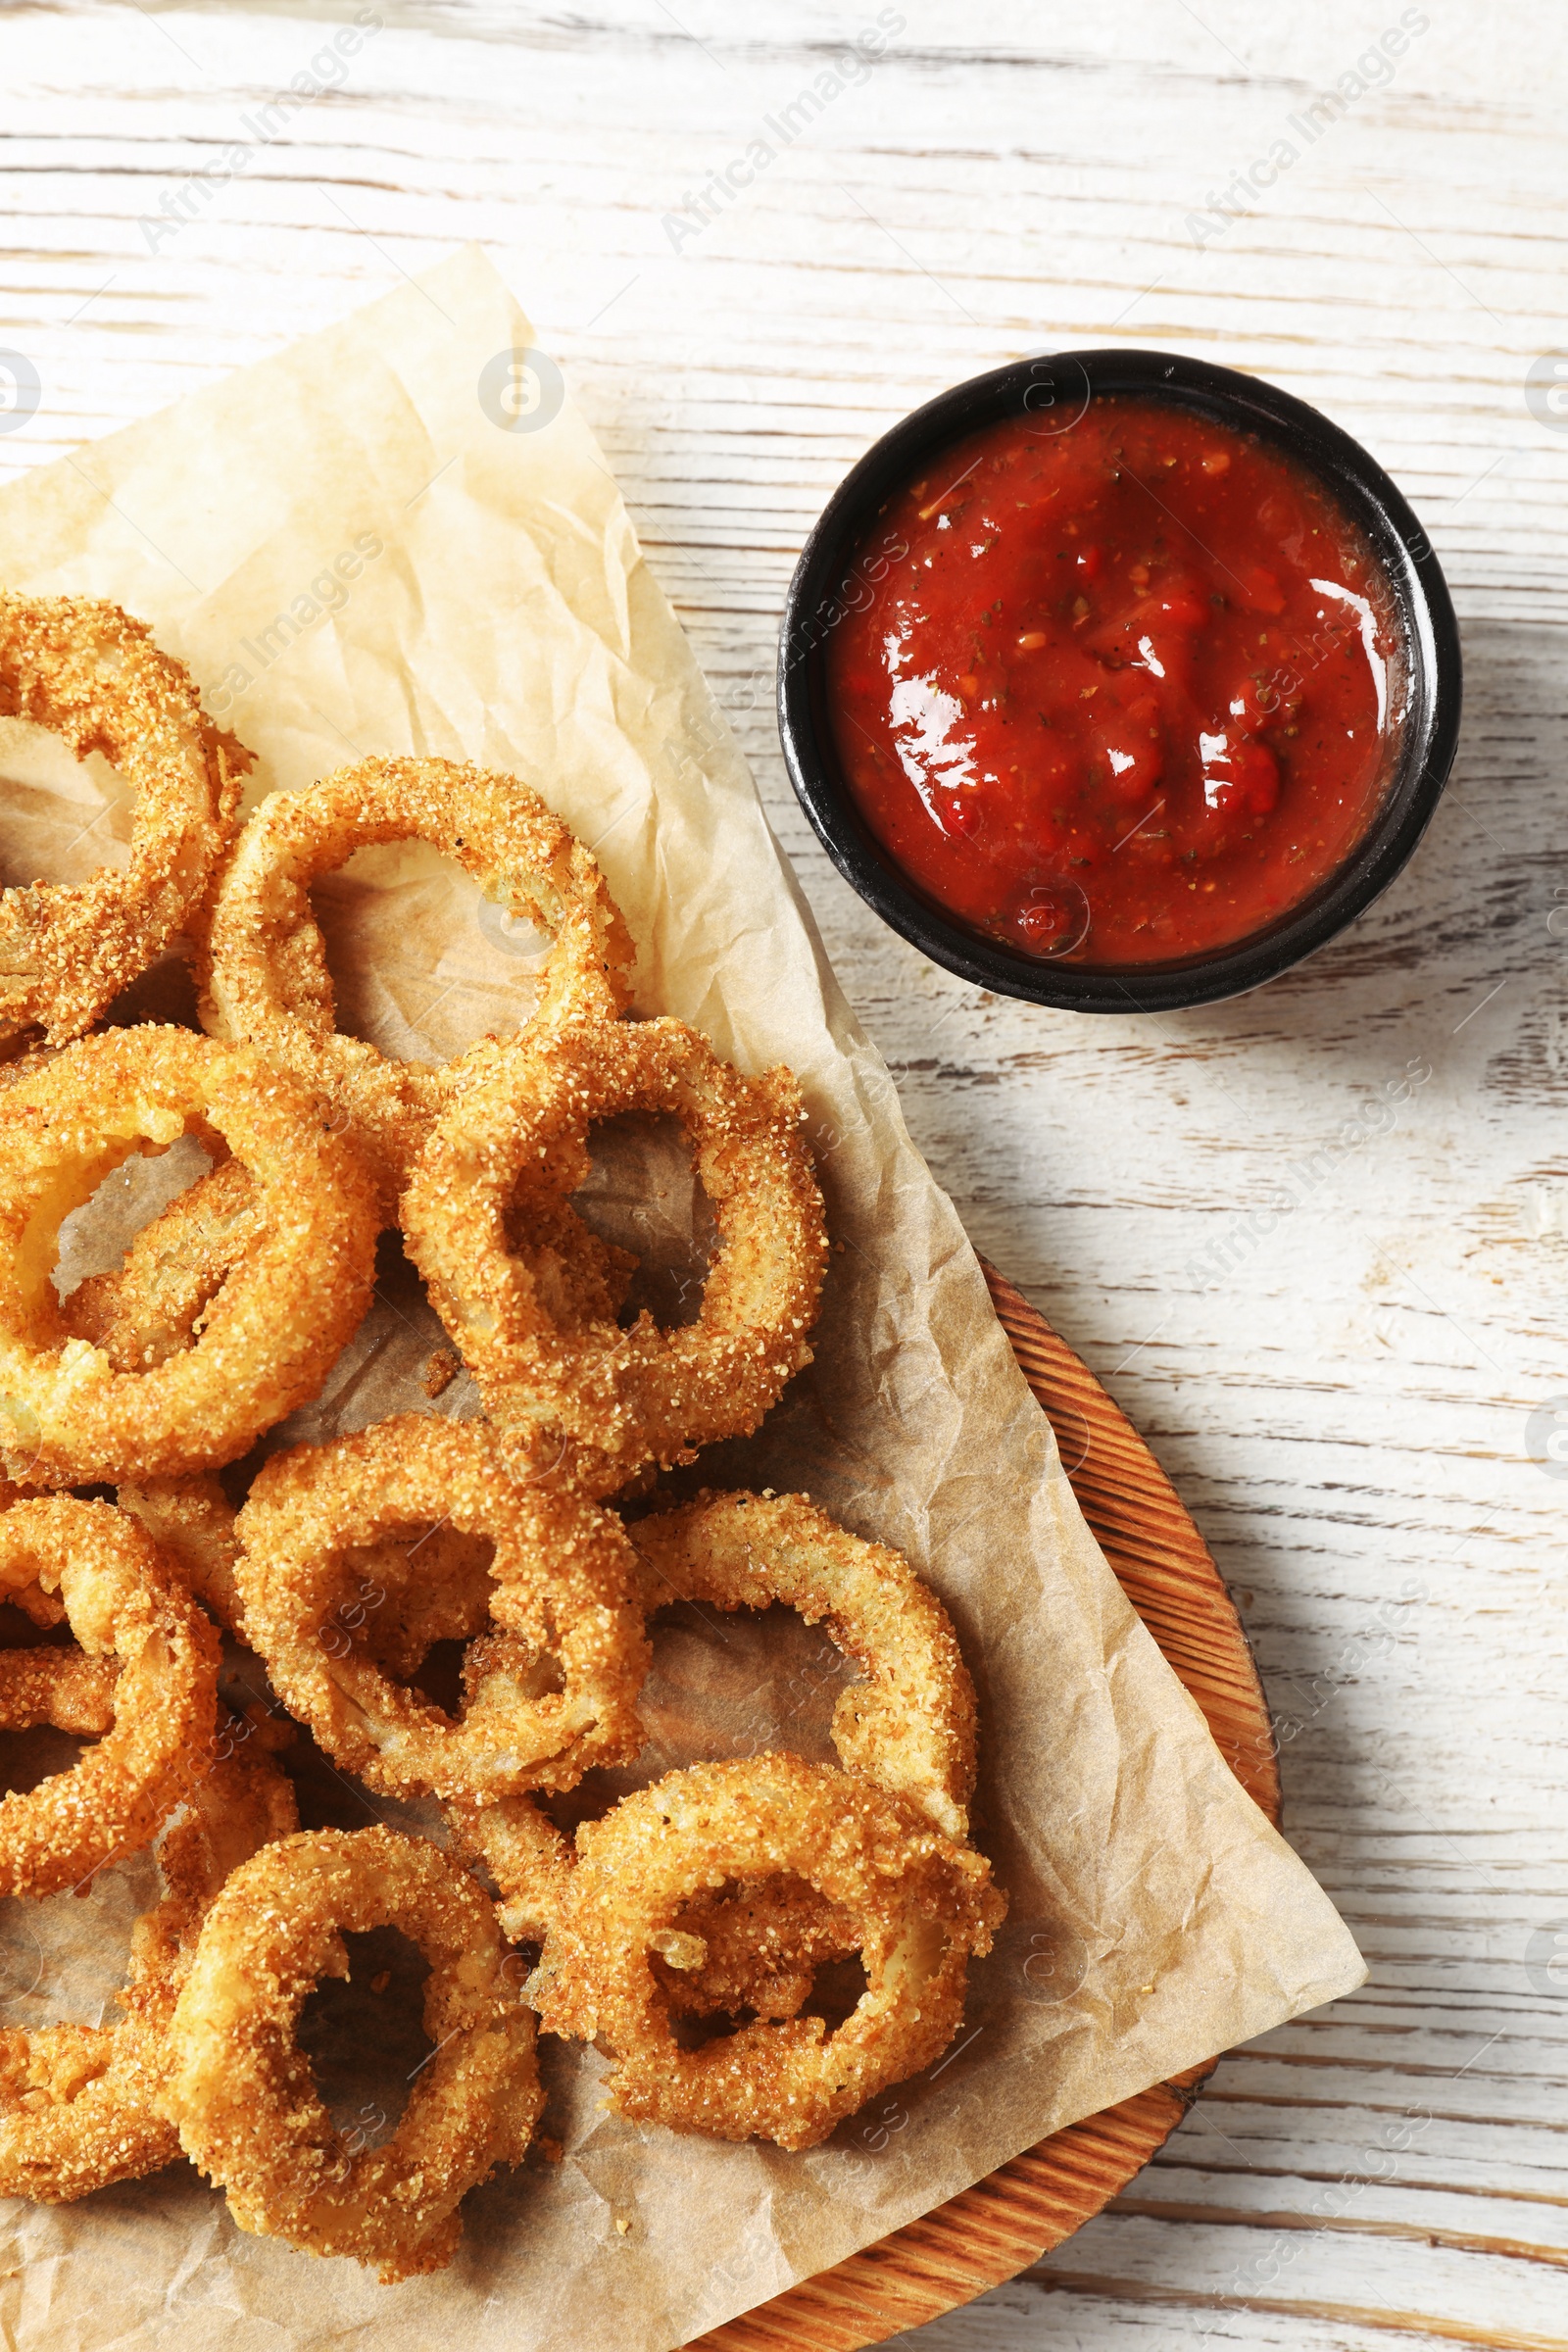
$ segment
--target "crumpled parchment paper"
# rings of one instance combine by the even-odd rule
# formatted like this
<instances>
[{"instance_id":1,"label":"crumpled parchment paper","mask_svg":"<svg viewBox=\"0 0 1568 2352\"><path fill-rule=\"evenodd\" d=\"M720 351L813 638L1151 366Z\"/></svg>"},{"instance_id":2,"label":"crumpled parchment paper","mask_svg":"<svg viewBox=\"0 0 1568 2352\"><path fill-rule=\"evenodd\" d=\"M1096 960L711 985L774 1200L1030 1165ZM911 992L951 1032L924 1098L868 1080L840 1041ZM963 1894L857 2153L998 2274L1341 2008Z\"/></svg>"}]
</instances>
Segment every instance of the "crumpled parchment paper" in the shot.
<instances>
[{"instance_id":1,"label":"crumpled parchment paper","mask_svg":"<svg viewBox=\"0 0 1568 2352\"><path fill-rule=\"evenodd\" d=\"M974 1969L964 2032L940 2064L805 2155L681 2137L600 2112L601 2057L546 2039L547 2129L564 2147L470 2195L464 2247L448 2273L387 2290L352 2262L318 2262L231 2228L221 2199L183 2166L67 2208L10 2206L0 2318L17 2352L98 2347L285 2352L327 2344L423 2352L436 2340L518 2352L663 2352L913 2218L1052 2131L1354 1987L1365 1972L1332 1906L1235 1782L1086 1531L1044 1419L1015 1367L959 1221L908 1141L889 1075L837 992L806 906L594 440L494 268L474 249L297 346L21 482L0 497L6 585L112 597L148 620L259 760L251 793L295 788L369 752L468 758L528 779L597 852L640 947L637 1007L682 1015L748 1070L787 1060L804 1084L836 1243L814 1362L754 1440L704 1456L705 1480L806 1490L852 1527L902 1547L944 1594L980 1690L984 1749L977 1832L1013 1905L996 1955ZM395 1053L435 1059L524 1016L538 949L429 853L368 852L316 895L339 983L341 1019ZM701 1621L688 1612L661 1637L641 1780L676 1761L784 1741L820 1756L841 1665L830 1645L790 1619ZM466 1375L430 1405L417 1376L442 1333L393 1250L375 1308L322 1393L281 1435L319 1438L401 1409L476 1410ZM115 853L126 825L113 783L36 740L3 743L5 879L30 879L42 844L58 876ZM5 1908L0 2024L102 2011L102 1939L147 1893L108 1884L90 1904ZM672 1313L702 1272L689 1177L665 1139L619 1138L600 1160L595 1213L641 1249ZM77 1220L73 1280L119 1247L107 1206ZM155 1015L180 994L177 965L145 982L139 1002Z\"/></svg>"}]
</instances>

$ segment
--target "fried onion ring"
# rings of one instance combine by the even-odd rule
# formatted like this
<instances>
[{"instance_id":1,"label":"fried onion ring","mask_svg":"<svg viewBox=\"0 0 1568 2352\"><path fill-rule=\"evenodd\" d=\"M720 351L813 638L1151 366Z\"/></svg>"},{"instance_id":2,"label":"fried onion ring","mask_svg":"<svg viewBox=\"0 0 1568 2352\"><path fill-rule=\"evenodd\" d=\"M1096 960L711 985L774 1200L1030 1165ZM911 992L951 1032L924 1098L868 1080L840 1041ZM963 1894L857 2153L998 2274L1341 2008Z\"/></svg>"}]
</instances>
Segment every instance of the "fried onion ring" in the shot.
<instances>
[{"instance_id":1,"label":"fried onion ring","mask_svg":"<svg viewBox=\"0 0 1568 2352\"><path fill-rule=\"evenodd\" d=\"M751 1080L720 1060L705 1039L681 1022L574 1025L490 1048L491 1071L458 1099L435 1129L399 1208L408 1246L442 1318L472 1370L504 1443L529 1460L553 1430L564 1432L574 1451L561 1474L597 1495L615 1492L647 1464L690 1461L698 1446L752 1431L811 1354L807 1336L816 1316L826 1247L822 1203L799 1125L804 1115L793 1077L781 1068ZM645 1311L628 1331L602 1319L574 1332L551 1314L539 1264L524 1240L534 1205L552 1211L589 1173L588 1135L593 1121L628 1111L673 1112L686 1132L720 1236L696 1323L664 1333Z\"/></svg>"},{"instance_id":2,"label":"fried onion ring","mask_svg":"<svg viewBox=\"0 0 1568 2352\"><path fill-rule=\"evenodd\" d=\"M615 1516L576 1496L514 1481L487 1425L409 1413L321 1447L300 1446L265 1464L238 1518L238 1576L248 1639L267 1664L273 1687L335 1761L389 1793L492 1799L539 1788L570 1789L591 1765L627 1760L643 1742L635 1702L650 1659L636 1589L637 1560ZM429 1591L442 1563L428 1560L429 1539L407 1540L432 1523L494 1545L482 1600L499 1632L478 1633L470 1564L461 1567L455 1612L445 1623L424 1611L416 1631L425 1644L448 1632L472 1633L464 1668L466 1703L456 1722L416 1691L394 1684L375 1661L373 1616L390 1594L396 1616L407 1589ZM371 1582L345 1598L345 1570L370 1547ZM559 1661L559 1687L551 1688L549 1659ZM398 1622L405 1659L410 1629ZM353 1639L368 1618L366 1642Z\"/></svg>"},{"instance_id":3,"label":"fried onion ring","mask_svg":"<svg viewBox=\"0 0 1568 2352\"><path fill-rule=\"evenodd\" d=\"M243 1454L258 1435L312 1396L366 1309L372 1288L377 1218L369 1176L351 1145L324 1132L319 1117L293 1082L248 1054L171 1027L110 1031L79 1042L0 1097L0 1462L14 1476L64 1485L99 1480L138 1483L220 1465ZM117 1372L105 1352L67 1333L50 1277L59 1222L134 1151L167 1145L188 1129L218 1131L245 1164L260 1193L263 1228L207 1307L198 1343L140 1373Z\"/></svg>"},{"instance_id":4,"label":"fried onion ring","mask_svg":"<svg viewBox=\"0 0 1568 2352\"><path fill-rule=\"evenodd\" d=\"M644 1565L644 1597L650 1611L678 1599L704 1602L726 1611L783 1603L811 1624L824 1620L836 1646L860 1667L865 1679L845 1689L833 1713L832 1736L842 1764L919 1806L950 1838L968 1836L967 1802L973 1791L976 1766L975 1694L947 1610L901 1553L851 1535L803 1495L704 1494L690 1504L639 1520L628 1531Z\"/></svg>"},{"instance_id":5,"label":"fried onion ring","mask_svg":"<svg viewBox=\"0 0 1568 2352\"><path fill-rule=\"evenodd\" d=\"M321 935L310 905L310 884L367 845L422 839L458 862L508 911L555 932L531 1027L546 1028L564 1017L615 1019L625 1007L633 946L596 861L567 826L518 778L442 760L370 759L297 792L272 794L255 812L223 865L210 908L201 963L204 1025L215 1035L257 1046L318 1094L361 1140L393 1200L427 1131L465 1076L463 1060L444 1070L388 1060L370 1044L335 1031L334 994Z\"/></svg>"},{"instance_id":6,"label":"fried onion ring","mask_svg":"<svg viewBox=\"0 0 1568 2352\"><path fill-rule=\"evenodd\" d=\"M250 753L207 719L185 666L155 646L149 626L108 602L71 597L34 598L0 593L0 715L27 720L63 738L79 760L100 752L137 796L127 868L103 867L85 886L34 884L0 893L0 1038L39 1028L53 1045L83 1033L118 994L154 963L198 908L218 858L233 834L239 777L251 764Z\"/></svg>"},{"instance_id":7,"label":"fried onion ring","mask_svg":"<svg viewBox=\"0 0 1568 2352\"><path fill-rule=\"evenodd\" d=\"M542 2104L531 2017L501 1973L506 1951L489 1905L476 1883L431 1845L378 1827L355 1833L309 1832L270 1846L235 1872L209 1914L171 2030L172 2063L164 2101L191 2160L224 2188L238 2227L319 2255L346 2254L375 2265L384 2283L445 2268L461 2239L460 2198L500 2165L521 2161ZM417 2076L400 2126L384 2146L353 2154L330 2121L294 2035L304 2000L318 1978L350 1974L342 1934L396 1927L416 1943L430 1965L422 2015L434 2050Z\"/></svg>"},{"instance_id":8,"label":"fried onion ring","mask_svg":"<svg viewBox=\"0 0 1568 2352\"><path fill-rule=\"evenodd\" d=\"M120 1669L113 1690L113 1728L68 1771L52 1775L29 1790L0 1797L0 1894L44 1895L87 1879L110 1858L144 1846L185 1790L191 1750L211 1736L215 1717L219 1637L142 1527L105 1503L54 1497L17 1503L0 1515L0 1589L39 1622L55 1621L52 1596L59 1593L73 1631L88 1658L117 1657Z\"/></svg>"},{"instance_id":9,"label":"fried onion ring","mask_svg":"<svg viewBox=\"0 0 1568 2352\"><path fill-rule=\"evenodd\" d=\"M547 2030L603 2043L617 2063L606 2085L612 2107L626 2117L738 2141L756 2133L793 2151L816 2144L867 2098L928 2066L950 2042L961 2020L968 1956L985 1954L1005 1908L982 1857L946 1839L913 1808L858 1778L782 1753L702 1765L671 1773L577 1832L577 1860L545 1945L532 1995ZM866 1973L867 1988L847 2021L830 2034L817 2015L757 2020L696 2049L679 2048L652 1957L692 1958L682 1907L729 1879L748 1880L796 1877L850 1915Z\"/></svg>"},{"instance_id":10,"label":"fried onion ring","mask_svg":"<svg viewBox=\"0 0 1568 2352\"><path fill-rule=\"evenodd\" d=\"M0 2030L0 2193L46 2202L70 2202L113 2182L141 2178L180 2158L179 2134L156 2105L167 2061L167 2029L207 1910L234 1868L268 1842L298 1831L298 1817L290 1784L266 1758L220 1762L190 1791L186 1807L162 1834L157 1857L165 1885L164 1897L134 1927L127 1984L117 1996L122 2016L112 2027L64 2024L35 2031Z\"/></svg>"}]
</instances>

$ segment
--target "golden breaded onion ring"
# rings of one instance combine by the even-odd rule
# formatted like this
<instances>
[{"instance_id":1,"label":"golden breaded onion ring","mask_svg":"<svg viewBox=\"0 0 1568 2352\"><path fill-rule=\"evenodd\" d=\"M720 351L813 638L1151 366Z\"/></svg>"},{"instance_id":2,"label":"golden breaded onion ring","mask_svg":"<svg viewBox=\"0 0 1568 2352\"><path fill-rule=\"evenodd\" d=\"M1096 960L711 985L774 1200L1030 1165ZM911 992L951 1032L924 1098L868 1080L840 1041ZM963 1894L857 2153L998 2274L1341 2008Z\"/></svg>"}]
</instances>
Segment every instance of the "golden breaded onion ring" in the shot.
<instances>
[{"instance_id":1,"label":"golden breaded onion ring","mask_svg":"<svg viewBox=\"0 0 1568 2352\"><path fill-rule=\"evenodd\" d=\"M446 2267L461 2240L460 2199L497 2167L521 2161L542 2104L531 2016L502 1974L506 1952L489 1904L475 1882L433 1846L376 1826L357 1833L308 1832L270 1845L236 1871L209 1913L171 2029L172 2065L163 2099L191 2160L225 2190L238 2227L319 2255L357 2255L390 2282ZM431 1967L424 1993L424 2028L435 2049L417 2074L402 2121L386 2144L354 2154L330 2122L295 2034L303 2002L318 1978L350 1974L343 1934L392 1926L416 1942Z\"/></svg>"},{"instance_id":2,"label":"golden breaded onion ring","mask_svg":"<svg viewBox=\"0 0 1568 2352\"><path fill-rule=\"evenodd\" d=\"M370 1177L352 1145L326 1132L318 1113L293 1081L248 1054L174 1028L141 1027L84 1039L0 1096L0 1466L15 1478L65 1485L95 1481L139 1483L220 1465L241 1456L260 1434L311 1397L365 1312L372 1288L377 1218ZM60 1222L133 1152L167 1145L188 1130L217 1130L247 1168L260 1194L264 1225L207 1307L197 1344L140 1373L117 1371L105 1352L67 1331L50 1278Z\"/></svg>"},{"instance_id":3,"label":"golden breaded onion ring","mask_svg":"<svg viewBox=\"0 0 1568 2352\"><path fill-rule=\"evenodd\" d=\"M598 865L570 829L518 778L442 760L370 759L294 793L275 793L259 806L223 865L210 906L201 956L204 1024L215 1035L256 1046L317 1093L363 1143L393 1201L426 1133L462 1079L464 1063L443 1069L387 1060L370 1043L336 1032L334 992L310 897L311 884L368 845L421 839L456 860L509 912L555 932L532 1026L547 1026L564 1017L615 1019L624 1008L634 950Z\"/></svg>"},{"instance_id":4,"label":"golden breaded onion ring","mask_svg":"<svg viewBox=\"0 0 1568 2352\"><path fill-rule=\"evenodd\" d=\"M337 1763L390 1793L491 1800L536 1788L571 1789L590 1766L628 1760L643 1742L635 1702L649 1663L634 1553L616 1517L580 1497L514 1480L487 1426L409 1413L319 1447L301 1446L272 1458L261 1470L236 1523L241 1548L236 1570L248 1641L266 1662L274 1689ZM427 1590L442 1566L422 1532L433 1525L493 1544L487 1612L497 1631L477 1634L464 1590L456 1625L476 1632L465 1657L465 1707L456 1722L417 1691L391 1681L375 1657L374 1613L385 1605L401 1634L406 1591ZM344 1557L373 1546L371 1591L353 1585L345 1607ZM551 1658L559 1662L559 1688L545 1671Z\"/></svg>"},{"instance_id":5,"label":"golden breaded onion ring","mask_svg":"<svg viewBox=\"0 0 1568 2352\"><path fill-rule=\"evenodd\" d=\"M156 1854L166 1889L160 1901L135 1924L126 1985L116 1996L122 2016L113 2026L64 2024L32 2031L0 2030L0 2194L47 2202L70 2202L116 2181L142 2178L180 2158L178 2133L157 2105L167 2062L167 2030L207 1911L234 1868L266 1843L298 1831L297 1810L289 1781L262 1756L220 1762L189 1790L185 1806L163 1832Z\"/></svg>"},{"instance_id":6,"label":"golden breaded onion ring","mask_svg":"<svg viewBox=\"0 0 1568 2352\"><path fill-rule=\"evenodd\" d=\"M953 1839L965 1838L976 1769L975 1694L948 1611L901 1553L851 1535L804 1495L704 1494L689 1504L636 1521L628 1531L644 1566L644 1597L650 1611L678 1599L704 1602L726 1611L782 1603L810 1623L824 1621L836 1646L859 1666L865 1679L845 1689L833 1713L832 1738L842 1763L916 1805Z\"/></svg>"},{"instance_id":7,"label":"golden breaded onion ring","mask_svg":"<svg viewBox=\"0 0 1568 2352\"><path fill-rule=\"evenodd\" d=\"M826 1247L822 1203L800 1128L803 1112L793 1077L781 1068L752 1080L719 1059L706 1039L679 1021L569 1025L490 1048L491 1066L446 1111L417 1165L399 1211L409 1249L504 1441L526 1462L563 1431L573 1450L562 1473L592 1494L612 1494L648 1464L690 1460L697 1446L752 1431L811 1354L807 1336L816 1317ZM720 1236L696 1323L664 1333L645 1311L628 1331L606 1319L568 1329L552 1311L527 1241L530 1210L550 1211L587 1176L592 1122L629 1111L673 1113L686 1132Z\"/></svg>"},{"instance_id":8,"label":"golden breaded onion ring","mask_svg":"<svg viewBox=\"0 0 1568 2352\"><path fill-rule=\"evenodd\" d=\"M128 864L123 870L106 866L84 885L32 884L0 892L0 1039L39 1028L52 1045L84 1033L114 998L154 963L195 913L219 857L233 835L239 777L251 763L250 754L207 719L185 667L154 644L150 628L109 602L71 597L32 598L4 592L0 597L0 715L31 721L62 737L79 760L95 751L109 760L136 795Z\"/></svg>"},{"instance_id":9,"label":"golden breaded onion ring","mask_svg":"<svg viewBox=\"0 0 1568 2352\"><path fill-rule=\"evenodd\" d=\"M547 2030L601 2043L616 2060L606 2086L611 2105L623 2116L736 2141L757 2134L794 2151L817 2144L871 2096L928 2066L950 2042L962 2018L968 1956L987 1952L1005 1907L983 1857L943 1838L921 1814L864 1780L774 1752L752 1760L693 1765L626 1797L606 1817L577 1830L577 1855L529 1993ZM653 1960L671 1951L680 1962L707 1956L684 1948L683 1909L728 1880L750 1880L794 1876L849 1915L867 1978L866 1990L845 2023L830 2034L817 2015L757 2020L695 2049L680 2048Z\"/></svg>"},{"instance_id":10,"label":"golden breaded onion ring","mask_svg":"<svg viewBox=\"0 0 1568 2352\"><path fill-rule=\"evenodd\" d=\"M219 1637L142 1527L105 1503L57 1497L17 1502L0 1515L0 1591L41 1623L58 1622L53 1596L58 1594L74 1634L88 1659L117 1659L112 1727L71 1769L0 1798L0 1895L42 1895L81 1883L109 1860L144 1846L185 1791L192 1752L211 1737L215 1718Z\"/></svg>"}]
</instances>

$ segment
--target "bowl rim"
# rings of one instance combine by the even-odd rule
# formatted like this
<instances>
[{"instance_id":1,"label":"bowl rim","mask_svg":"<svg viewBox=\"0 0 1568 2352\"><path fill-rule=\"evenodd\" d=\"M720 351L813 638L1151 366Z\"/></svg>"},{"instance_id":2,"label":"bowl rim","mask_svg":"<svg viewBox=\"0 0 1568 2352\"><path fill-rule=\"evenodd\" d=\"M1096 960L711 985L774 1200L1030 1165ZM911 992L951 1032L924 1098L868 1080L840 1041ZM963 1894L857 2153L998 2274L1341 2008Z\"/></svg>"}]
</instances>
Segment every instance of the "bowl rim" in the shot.
<instances>
[{"instance_id":1,"label":"bowl rim","mask_svg":"<svg viewBox=\"0 0 1568 2352\"><path fill-rule=\"evenodd\" d=\"M991 992L1065 1009L1102 1013L1169 1010L1221 1001L1263 985L1330 942L1369 907L1404 867L1433 815L1452 763L1462 710L1462 659L1451 596L1430 540L1401 493L1370 453L1320 411L1266 379L1188 355L1134 346L1036 354L956 383L903 417L874 441L836 488L805 542L786 595L778 647L777 718L787 770L808 819L841 874L886 923L938 963ZM840 775L822 710L820 650L848 610L856 559L881 502L946 446L1012 414L1042 414L1110 392L1152 394L1271 441L1313 473L1368 538L1390 587L1407 644L1409 708L1399 759L1372 822L1339 868L1299 905L1239 942L1167 963L1095 967L1033 958L952 919L899 871L859 814Z\"/></svg>"}]
</instances>

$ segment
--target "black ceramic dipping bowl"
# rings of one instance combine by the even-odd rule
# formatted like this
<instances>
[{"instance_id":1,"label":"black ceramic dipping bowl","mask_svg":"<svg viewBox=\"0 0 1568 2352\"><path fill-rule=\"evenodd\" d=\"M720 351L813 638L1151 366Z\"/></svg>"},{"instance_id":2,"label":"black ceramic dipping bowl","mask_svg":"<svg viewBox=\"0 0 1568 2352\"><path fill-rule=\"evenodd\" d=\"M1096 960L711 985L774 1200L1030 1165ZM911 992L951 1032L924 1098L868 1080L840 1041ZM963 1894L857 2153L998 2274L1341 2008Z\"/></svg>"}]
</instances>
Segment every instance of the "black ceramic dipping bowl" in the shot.
<instances>
[{"instance_id":1,"label":"black ceramic dipping bowl","mask_svg":"<svg viewBox=\"0 0 1568 2352\"><path fill-rule=\"evenodd\" d=\"M786 601L779 652L778 715L790 779L816 833L845 878L883 919L934 960L980 986L1014 998L1085 1012L1156 1011L1218 1001L1256 988L1325 945L1369 906L1406 863L1433 812L1453 760L1461 708L1461 660L1454 612L1438 560L1407 503L1369 454L1317 411L1269 383L1206 362L1149 350L1071 352L1016 363L953 387L906 417L872 446L833 495L803 550ZM841 773L826 698L825 646L838 620L868 593L853 569L884 500L928 468L939 452L984 426L1022 413L1069 427L1096 393L1154 396L1272 444L1317 478L1367 542L1383 573L1402 644L1404 718L1395 742L1392 772L1367 829L1332 875L1287 912L1233 945L1163 962L1112 965L1036 957L972 930L935 905L897 866L862 819Z\"/></svg>"}]
</instances>

